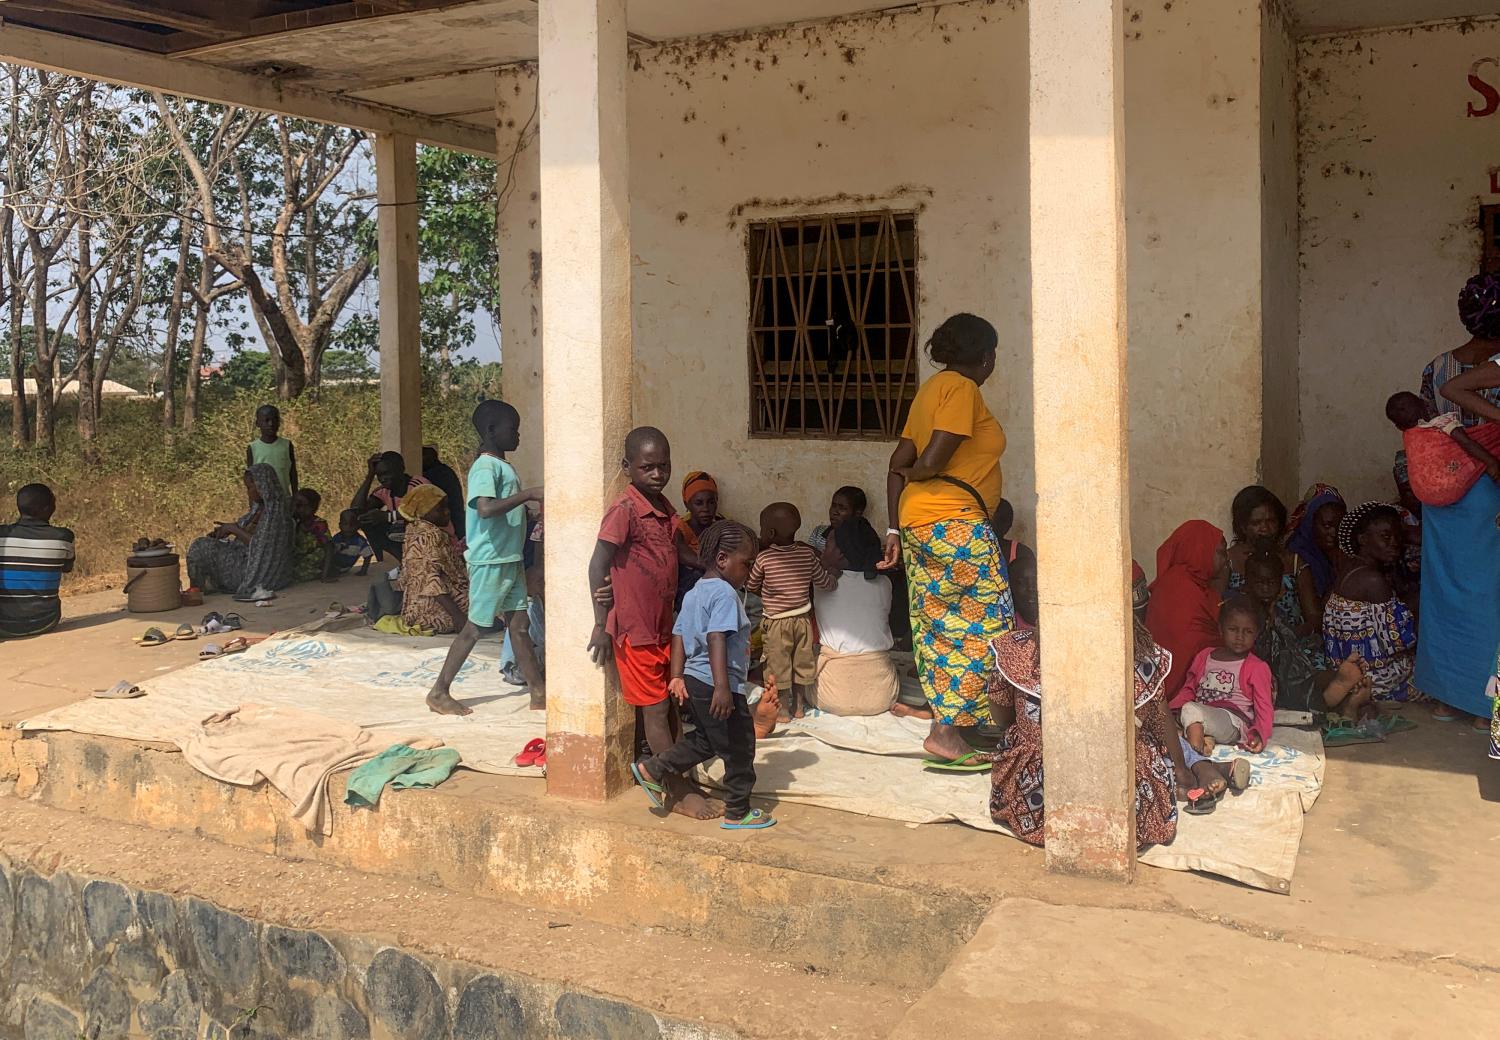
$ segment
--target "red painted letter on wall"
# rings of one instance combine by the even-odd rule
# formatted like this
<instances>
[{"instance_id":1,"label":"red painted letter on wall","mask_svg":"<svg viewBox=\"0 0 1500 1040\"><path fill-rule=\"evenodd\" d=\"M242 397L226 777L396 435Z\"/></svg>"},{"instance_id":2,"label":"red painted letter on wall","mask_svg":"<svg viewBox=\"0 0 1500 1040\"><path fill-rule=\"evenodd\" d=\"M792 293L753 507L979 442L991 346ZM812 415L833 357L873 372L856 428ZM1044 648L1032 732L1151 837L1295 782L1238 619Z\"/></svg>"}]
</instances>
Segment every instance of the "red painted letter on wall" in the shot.
<instances>
[{"instance_id":1,"label":"red painted letter on wall","mask_svg":"<svg viewBox=\"0 0 1500 1040\"><path fill-rule=\"evenodd\" d=\"M1476 107L1472 100L1467 104L1467 115L1471 118L1487 117L1500 110L1500 91L1479 76L1480 68L1486 64L1500 65L1500 59L1490 58L1482 58L1474 61L1468 76L1469 86L1484 99L1483 107Z\"/></svg>"}]
</instances>

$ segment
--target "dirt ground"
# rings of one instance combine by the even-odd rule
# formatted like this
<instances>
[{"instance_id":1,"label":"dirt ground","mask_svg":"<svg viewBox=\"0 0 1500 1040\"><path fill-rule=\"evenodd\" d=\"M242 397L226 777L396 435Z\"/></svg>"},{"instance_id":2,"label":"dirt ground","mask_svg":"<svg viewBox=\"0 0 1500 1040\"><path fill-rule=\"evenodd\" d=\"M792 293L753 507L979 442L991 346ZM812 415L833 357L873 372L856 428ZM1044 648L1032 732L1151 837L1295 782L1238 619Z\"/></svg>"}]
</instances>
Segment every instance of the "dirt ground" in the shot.
<instances>
[{"instance_id":1,"label":"dirt ground","mask_svg":"<svg viewBox=\"0 0 1500 1040\"><path fill-rule=\"evenodd\" d=\"M1329 750L1324 792L1309 815L1290 896L1263 892L1208 876L1141 867L1134 885L1119 885L1046 874L1041 852L1002 836L946 825L921 828L797 805L777 809L786 826L755 836L758 848L783 860L847 861L876 869L930 876L983 890L997 901L995 913L909 1020L925 1035L944 1035L957 1023L1013 1024L1015 1036L1062 1023L1064 1036L1197 1036L1207 1026L1224 1035L1494 1036L1482 1023L1500 1021L1500 902L1490 897L1500 844L1500 764L1486 759L1484 738L1462 726L1437 724L1417 706L1405 711L1420 727L1382 743ZM117 592L66 599L67 622L59 633L6 645L0 655L0 721L15 721L124 678L139 679L193 662L199 642L142 650L129 641L148 624L174 625L225 603L147 617L123 615ZM314 619L333 599L361 603L365 582L351 577L336 585L300 586L281 597L274 608L243 610L250 631L261 634ZM431 797L493 799L544 797L537 781L461 773ZM613 819L645 817L639 801L625 797L607 806L568 808ZM688 833L702 825L671 817L646 824ZM1195 1014L1169 1013L1189 993ZM1164 979L1183 989L1152 996ZM1193 962L1210 967L1182 982Z\"/></svg>"}]
</instances>

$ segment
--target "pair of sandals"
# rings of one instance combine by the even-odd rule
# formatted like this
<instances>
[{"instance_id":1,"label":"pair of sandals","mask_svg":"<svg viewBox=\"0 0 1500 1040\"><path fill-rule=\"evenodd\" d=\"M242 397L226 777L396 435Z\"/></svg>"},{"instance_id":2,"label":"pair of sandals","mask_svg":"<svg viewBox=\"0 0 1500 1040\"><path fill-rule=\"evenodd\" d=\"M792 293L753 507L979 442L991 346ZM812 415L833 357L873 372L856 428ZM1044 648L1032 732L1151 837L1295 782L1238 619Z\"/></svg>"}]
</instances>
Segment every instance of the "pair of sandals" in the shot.
<instances>
[{"instance_id":1,"label":"pair of sandals","mask_svg":"<svg viewBox=\"0 0 1500 1040\"><path fill-rule=\"evenodd\" d=\"M178 640L192 640L197 638L199 633L193 626L185 623L178 626L170 635L166 633L159 627L150 627L140 636L134 639L138 646L157 646Z\"/></svg>"},{"instance_id":2,"label":"pair of sandals","mask_svg":"<svg viewBox=\"0 0 1500 1040\"><path fill-rule=\"evenodd\" d=\"M219 634L224 632L241 630L244 625L243 618L238 613L232 612L223 615L217 611L206 614L202 619L199 630L203 634Z\"/></svg>"},{"instance_id":3,"label":"pair of sandals","mask_svg":"<svg viewBox=\"0 0 1500 1040\"><path fill-rule=\"evenodd\" d=\"M752 808L740 818L731 818L727 817L720 822L720 829L734 831L743 831L767 829L777 824L775 818L759 809ZM631 773L636 783L644 792L653 808L661 810L666 808L663 785L650 778L643 770L638 762L631 762L630 767Z\"/></svg>"},{"instance_id":4,"label":"pair of sandals","mask_svg":"<svg viewBox=\"0 0 1500 1040\"><path fill-rule=\"evenodd\" d=\"M1185 812L1192 815L1209 815L1216 811L1219 803L1229 791L1241 792L1249 786L1252 770L1248 759L1238 758L1229 763L1230 774L1224 786L1216 791L1201 787L1192 788L1185 792Z\"/></svg>"}]
</instances>

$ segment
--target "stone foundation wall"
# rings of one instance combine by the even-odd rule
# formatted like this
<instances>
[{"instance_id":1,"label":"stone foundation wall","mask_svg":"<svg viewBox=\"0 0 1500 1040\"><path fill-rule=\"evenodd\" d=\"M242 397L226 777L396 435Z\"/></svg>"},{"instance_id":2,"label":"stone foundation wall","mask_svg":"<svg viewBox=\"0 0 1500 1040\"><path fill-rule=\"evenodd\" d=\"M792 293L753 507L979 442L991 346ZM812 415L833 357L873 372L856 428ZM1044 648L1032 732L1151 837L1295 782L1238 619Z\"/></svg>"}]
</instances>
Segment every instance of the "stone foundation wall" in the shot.
<instances>
[{"instance_id":1,"label":"stone foundation wall","mask_svg":"<svg viewBox=\"0 0 1500 1040\"><path fill-rule=\"evenodd\" d=\"M61 872L47 876L0 859L0 1036L7 1040L413 1040L515 1040L539 1038L596 1038L600 1040L719 1040L730 1035L689 1024L664 1021L644 1009L524 977L500 975L459 962L423 959L369 937L298 930L258 922L193 898L127 888L112 881L77 877Z\"/></svg>"}]
</instances>

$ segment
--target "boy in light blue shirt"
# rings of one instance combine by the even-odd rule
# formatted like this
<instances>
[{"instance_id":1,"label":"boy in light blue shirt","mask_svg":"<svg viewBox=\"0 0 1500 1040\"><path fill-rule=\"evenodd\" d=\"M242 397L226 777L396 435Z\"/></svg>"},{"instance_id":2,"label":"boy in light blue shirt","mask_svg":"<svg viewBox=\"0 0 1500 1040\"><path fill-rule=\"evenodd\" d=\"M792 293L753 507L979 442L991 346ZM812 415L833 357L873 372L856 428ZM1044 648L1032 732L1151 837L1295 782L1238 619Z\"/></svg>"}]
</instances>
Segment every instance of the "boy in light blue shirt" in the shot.
<instances>
[{"instance_id":1,"label":"boy in light blue shirt","mask_svg":"<svg viewBox=\"0 0 1500 1040\"><path fill-rule=\"evenodd\" d=\"M669 773L685 776L702 763L717 756L724 762L725 817L720 827L730 830L765 829L776 822L772 816L750 806L756 776L754 768L756 741L754 722L743 688L748 669L750 625L739 596L759 548L757 535L743 524L725 520L713 524L700 537L700 563L706 573L686 595L673 630L669 692L687 711L696 728L661 754L631 765L633 776L656 808L664 807L662 779Z\"/></svg>"},{"instance_id":2,"label":"boy in light blue shirt","mask_svg":"<svg viewBox=\"0 0 1500 1040\"><path fill-rule=\"evenodd\" d=\"M454 640L441 671L425 701L431 710L440 714L469 715L473 710L453 699L449 687L481 635L495 634L503 624L509 633L517 662L528 686L533 711L545 709L545 686L528 625L526 583L523 556L526 532L527 503L543 501L541 488L522 489L516 471L504 457L519 446L520 416L513 406L498 400L481 401L472 418L482 449L468 473L466 521L469 604L467 624Z\"/></svg>"}]
</instances>

